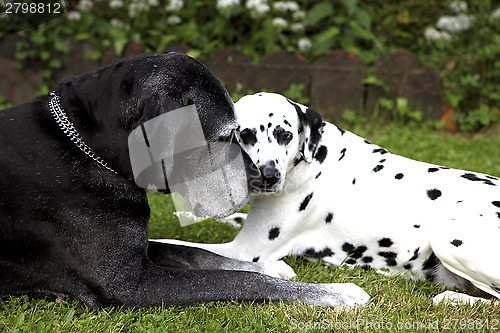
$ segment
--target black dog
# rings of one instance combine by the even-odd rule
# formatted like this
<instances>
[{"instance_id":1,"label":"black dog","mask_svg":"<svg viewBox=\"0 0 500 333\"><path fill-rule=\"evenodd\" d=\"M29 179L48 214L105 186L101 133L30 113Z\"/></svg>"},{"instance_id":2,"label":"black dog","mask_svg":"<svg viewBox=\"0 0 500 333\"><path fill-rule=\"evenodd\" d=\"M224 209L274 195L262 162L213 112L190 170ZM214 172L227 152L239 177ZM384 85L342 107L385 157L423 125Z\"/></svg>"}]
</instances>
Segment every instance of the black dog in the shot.
<instances>
[{"instance_id":1,"label":"black dog","mask_svg":"<svg viewBox=\"0 0 500 333\"><path fill-rule=\"evenodd\" d=\"M150 211L145 190L135 185L127 143L128 134L141 123L168 111L195 104L207 139L214 142L224 137L236 127L232 102L223 86L203 65L187 56L171 53L142 55L124 60L81 76L64 79L56 88L53 96L40 96L30 102L0 112L0 297L25 294L45 294L66 295L79 298L94 308L109 306L141 307L164 304L183 305L215 300L297 300L320 305L352 305L367 302L368 295L352 284L308 284L286 281L258 273L263 268L259 264L239 262L193 248L147 242ZM64 133L51 113L55 104L64 112L78 133ZM251 160L245 156L245 162L250 170Z\"/></svg>"}]
</instances>

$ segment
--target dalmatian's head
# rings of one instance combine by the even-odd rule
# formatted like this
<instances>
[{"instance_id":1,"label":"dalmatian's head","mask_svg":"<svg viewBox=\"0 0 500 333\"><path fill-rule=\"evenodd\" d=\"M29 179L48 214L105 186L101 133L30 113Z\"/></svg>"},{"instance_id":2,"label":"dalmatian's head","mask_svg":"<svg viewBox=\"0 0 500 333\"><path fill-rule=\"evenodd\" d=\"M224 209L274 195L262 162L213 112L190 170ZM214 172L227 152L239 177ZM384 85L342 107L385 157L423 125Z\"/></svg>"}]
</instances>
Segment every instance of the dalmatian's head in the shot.
<instances>
[{"instance_id":1,"label":"dalmatian's head","mask_svg":"<svg viewBox=\"0 0 500 333\"><path fill-rule=\"evenodd\" d=\"M259 169L264 180L258 190L262 192L277 192L282 190L287 172L301 161L311 163L321 137L322 129L322 120L319 114L305 106L294 102L281 95L273 93L258 93L253 95L243 96L235 105L235 112L238 125L237 138L241 146L247 153L253 162Z\"/></svg>"}]
</instances>

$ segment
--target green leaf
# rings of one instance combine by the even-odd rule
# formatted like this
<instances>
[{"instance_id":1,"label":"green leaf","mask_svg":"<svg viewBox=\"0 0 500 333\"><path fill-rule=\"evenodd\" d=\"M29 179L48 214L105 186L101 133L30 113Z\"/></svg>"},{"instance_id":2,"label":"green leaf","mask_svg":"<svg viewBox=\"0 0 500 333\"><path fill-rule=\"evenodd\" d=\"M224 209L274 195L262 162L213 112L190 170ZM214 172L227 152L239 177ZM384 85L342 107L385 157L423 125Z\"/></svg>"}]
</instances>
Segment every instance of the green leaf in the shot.
<instances>
[{"instance_id":1,"label":"green leaf","mask_svg":"<svg viewBox=\"0 0 500 333\"><path fill-rule=\"evenodd\" d=\"M354 12L358 9L357 6L357 0L342 0L342 2L346 8L350 16L354 14Z\"/></svg>"},{"instance_id":2,"label":"green leaf","mask_svg":"<svg viewBox=\"0 0 500 333\"><path fill-rule=\"evenodd\" d=\"M121 56L125 47L128 42L128 39L121 38L119 39L115 39L113 43L114 49L115 49L115 53L119 56Z\"/></svg>"},{"instance_id":3,"label":"green leaf","mask_svg":"<svg viewBox=\"0 0 500 333\"><path fill-rule=\"evenodd\" d=\"M57 69L61 68L62 64L60 60L58 58L54 58L50 60L49 65L50 68Z\"/></svg>"},{"instance_id":4,"label":"green leaf","mask_svg":"<svg viewBox=\"0 0 500 333\"><path fill-rule=\"evenodd\" d=\"M43 61L45 61L49 59L50 57L50 52L47 50L43 50L41 51L40 52L40 59Z\"/></svg>"},{"instance_id":5,"label":"green leaf","mask_svg":"<svg viewBox=\"0 0 500 333\"><path fill-rule=\"evenodd\" d=\"M70 51L70 47L60 39L58 38L57 37L54 41L54 49L59 52L62 53L67 53Z\"/></svg>"},{"instance_id":6,"label":"green leaf","mask_svg":"<svg viewBox=\"0 0 500 333\"><path fill-rule=\"evenodd\" d=\"M312 50L315 54L319 54L326 53L332 50L333 45L336 37L340 34L340 29L337 27L330 27L330 28L319 34L315 36L312 45Z\"/></svg>"},{"instance_id":7,"label":"green leaf","mask_svg":"<svg viewBox=\"0 0 500 333\"><path fill-rule=\"evenodd\" d=\"M73 309L69 309L65 315L63 319L64 322L66 323L70 322L73 318L75 313L75 310Z\"/></svg>"},{"instance_id":8,"label":"green leaf","mask_svg":"<svg viewBox=\"0 0 500 333\"><path fill-rule=\"evenodd\" d=\"M305 23L308 24L312 25L316 24L323 19L332 15L333 15L334 11L333 6L331 3L325 1L317 4L308 12L304 20Z\"/></svg>"}]
</instances>

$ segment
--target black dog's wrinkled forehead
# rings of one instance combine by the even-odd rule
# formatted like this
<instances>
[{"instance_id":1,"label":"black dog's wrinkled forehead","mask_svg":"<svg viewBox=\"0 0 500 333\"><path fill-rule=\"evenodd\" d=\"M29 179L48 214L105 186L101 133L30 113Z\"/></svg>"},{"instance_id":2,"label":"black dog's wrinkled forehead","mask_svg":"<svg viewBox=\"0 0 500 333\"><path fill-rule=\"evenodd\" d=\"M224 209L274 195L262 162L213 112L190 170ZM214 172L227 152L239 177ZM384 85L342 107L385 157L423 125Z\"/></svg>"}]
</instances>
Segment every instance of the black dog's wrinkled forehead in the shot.
<instances>
[{"instance_id":1,"label":"black dog's wrinkled forehead","mask_svg":"<svg viewBox=\"0 0 500 333\"><path fill-rule=\"evenodd\" d=\"M169 53L152 57L147 60L151 69L149 77L145 77L143 82L153 104L145 116L150 119L162 113L174 110L182 107L195 104L207 141L214 141L221 136L227 136L236 126L233 102L221 82L200 62L188 56L174 53ZM154 105L154 101L160 104ZM157 110L158 105L161 109Z\"/></svg>"},{"instance_id":2,"label":"black dog's wrinkled forehead","mask_svg":"<svg viewBox=\"0 0 500 333\"><path fill-rule=\"evenodd\" d=\"M104 123L111 120L110 116L109 107L119 105L126 123L125 127L131 130L143 122L154 118L163 113L171 111L190 105L195 104L207 141L215 141L219 137L229 135L236 125L233 102L221 82L200 62L184 54L172 53L166 54L144 54L129 58L122 59L113 64L83 75L79 77L68 78L61 82L56 92L62 91L71 85L74 90L73 96L86 96L78 101L86 108L97 123Z\"/></svg>"}]
</instances>

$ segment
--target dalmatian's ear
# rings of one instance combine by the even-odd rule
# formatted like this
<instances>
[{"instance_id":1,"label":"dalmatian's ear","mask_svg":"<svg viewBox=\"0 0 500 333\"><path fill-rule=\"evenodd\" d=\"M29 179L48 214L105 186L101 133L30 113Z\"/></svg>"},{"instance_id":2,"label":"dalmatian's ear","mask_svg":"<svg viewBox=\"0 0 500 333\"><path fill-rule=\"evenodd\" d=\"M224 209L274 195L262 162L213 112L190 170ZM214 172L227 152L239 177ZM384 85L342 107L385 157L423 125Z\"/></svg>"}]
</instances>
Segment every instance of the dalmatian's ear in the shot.
<instances>
[{"instance_id":1,"label":"dalmatian's ear","mask_svg":"<svg viewBox=\"0 0 500 333\"><path fill-rule=\"evenodd\" d=\"M314 156L319 144L322 135L323 129L323 122L320 114L313 110L309 108L302 106L302 107L290 100L287 101L294 106L299 117L300 123L302 129L302 133L299 127L299 133L301 138L301 142L302 146L300 151L303 157L308 163L312 162Z\"/></svg>"}]
</instances>

